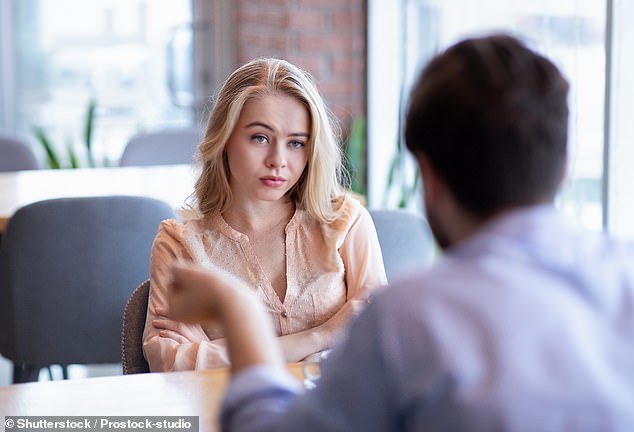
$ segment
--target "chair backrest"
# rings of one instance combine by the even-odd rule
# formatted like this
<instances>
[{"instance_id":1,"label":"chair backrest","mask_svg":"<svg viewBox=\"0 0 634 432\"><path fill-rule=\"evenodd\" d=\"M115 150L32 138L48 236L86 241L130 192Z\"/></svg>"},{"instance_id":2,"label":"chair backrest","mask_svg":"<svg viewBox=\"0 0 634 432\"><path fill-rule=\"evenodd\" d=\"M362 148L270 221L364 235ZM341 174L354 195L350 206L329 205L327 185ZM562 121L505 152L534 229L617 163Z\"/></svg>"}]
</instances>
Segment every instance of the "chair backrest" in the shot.
<instances>
[{"instance_id":1,"label":"chair backrest","mask_svg":"<svg viewBox=\"0 0 634 432\"><path fill-rule=\"evenodd\" d=\"M188 164L192 163L196 148L202 137L201 131L195 128L185 128L181 129L168 129L164 130L138 134L130 139L125 148L120 160L120 166L142 166L157 165Z\"/></svg>"},{"instance_id":2,"label":"chair backrest","mask_svg":"<svg viewBox=\"0 0 634 432\"><path fill-rule=\"evenodd\" d=\"M382 251L388 281L392 281L400 274L416 268L426 268L432 264L435 254L435 243L425 218L420 214L404 210L370 210L377 232Z\"/></svg>"},{"instance_id":3,"label":"chair backrest","mask_svg":"<svg viewBox=\"0 0 634 432\"><path fill-rule=\"evenodd\" d=\"M0 353L17 364L49 365L118 363L120 359L121 315L129 295L131 287L148 278L150 251L160 221L175 217L175 212L167 203L153 198L133 196L111 196L105 197L65 198L42 201L21 208L10 219L2 239L0 261Z\"/></svg>"},{"instance_id":4,"label":"chair backrest","mask_svg":"<svg viewBox=\"0 0 634 432\"><path fill-rule=\"evenodd\" d=\"M144 357L142 348L144 327L145 327L149 293L150 281L145 279L131 294L124 308L121 335L121 357L123 373L128 374L145 373L150 372L148 363Z\"/></svg>"},{"instance_id":5,"label":"chair backrest","mask_svg":"<svg viewBox=\"0 0 634 432\"><path fill-rule=\"evenodd\" d=\"M0 172L24 170L31 170L40 168L38 161L33 151L26 142L24 142L17 138L1 135L0 136Z\"/></svg>"}]
</instances>

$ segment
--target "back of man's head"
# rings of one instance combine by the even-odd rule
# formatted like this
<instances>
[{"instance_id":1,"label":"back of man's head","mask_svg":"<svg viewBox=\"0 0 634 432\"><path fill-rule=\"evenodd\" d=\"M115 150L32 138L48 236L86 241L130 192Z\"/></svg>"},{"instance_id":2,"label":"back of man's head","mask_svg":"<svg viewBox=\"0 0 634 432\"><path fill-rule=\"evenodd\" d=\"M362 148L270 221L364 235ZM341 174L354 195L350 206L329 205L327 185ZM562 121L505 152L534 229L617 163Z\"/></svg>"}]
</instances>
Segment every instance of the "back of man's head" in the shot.
<instances>
[{"instance_id":1,"label":"back of man's head","mask_svg":"<svg viewBox=\"0 0 634 432\"><path fill-rule=\"evenodd\" d=\"M568 110L567 103L568 83L552 62L528 48L518 40L508 35L494 35L487 37L468 39L454 45L433 59L420 76L412 92L406 120L405 138L408 148L414 155L423 154L445 182L460 205L476 217L486 218L502 210L514 207L552 201L563 177L566 161Z\"/></svg>"}]
</instances>

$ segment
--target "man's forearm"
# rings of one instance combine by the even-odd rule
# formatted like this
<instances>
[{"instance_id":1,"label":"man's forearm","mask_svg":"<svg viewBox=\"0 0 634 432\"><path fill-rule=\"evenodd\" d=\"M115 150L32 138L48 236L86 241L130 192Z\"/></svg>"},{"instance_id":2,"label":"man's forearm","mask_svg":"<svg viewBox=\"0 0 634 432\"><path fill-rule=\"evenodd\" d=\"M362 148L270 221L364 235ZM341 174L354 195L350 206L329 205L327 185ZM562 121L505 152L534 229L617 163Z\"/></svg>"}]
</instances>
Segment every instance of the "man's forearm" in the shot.
<instances>
[{"instance_id":1,"label":"man's forearm","mask_svg":"<svg viewBox=\"0 0 634 432\"><path fill-rule=\"evenodd\" d=\"M231 362L232 375L247 367L259 365L265 365L284 368L284 360L269 316L258 298L253 293L244 291L235 295L224 304L222 316L222 323L225 329L227 349Z\"/></svg>"}]
</instances>

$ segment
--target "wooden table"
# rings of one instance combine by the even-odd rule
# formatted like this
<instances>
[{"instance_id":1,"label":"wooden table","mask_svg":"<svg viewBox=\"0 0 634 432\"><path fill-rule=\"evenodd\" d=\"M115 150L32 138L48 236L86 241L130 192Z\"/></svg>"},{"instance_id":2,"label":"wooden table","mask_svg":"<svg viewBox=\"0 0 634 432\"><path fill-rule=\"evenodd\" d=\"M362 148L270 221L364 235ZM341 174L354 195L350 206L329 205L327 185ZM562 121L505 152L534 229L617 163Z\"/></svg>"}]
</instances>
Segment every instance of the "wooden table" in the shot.
<instances>
[{"instance_id":1,"label":"wooden table","mask_svg":"<svg viewBox=\"0 0 634 432\"><path fill-rule=\"evenodd\" d=\"M0 173L0 233L2 233L9 219L18 208L36 201L53 198L66 197L119 195L137 195L154 197L164 200L176 209L181 208L188 196L192 193L197 174L191 165L171 165L169 166L98 168L92 169L38 170Z\"/></svg>"},{"instance_id":2,"label":"wooden table","mask_svg":"<svg viewBox=\"0 0 634 432\"><path fill-rule=\"evenodd\" d=\"M228 369L213 369L215 370L163 373L155 373L19 384L0 387L0 421L5 419L1 416L199 416L200 432L211 432L219 430L218 417L219 405L227 383ZM301 364L288 364L289 371L301 381Z\"/></svg>"}]
</instances>

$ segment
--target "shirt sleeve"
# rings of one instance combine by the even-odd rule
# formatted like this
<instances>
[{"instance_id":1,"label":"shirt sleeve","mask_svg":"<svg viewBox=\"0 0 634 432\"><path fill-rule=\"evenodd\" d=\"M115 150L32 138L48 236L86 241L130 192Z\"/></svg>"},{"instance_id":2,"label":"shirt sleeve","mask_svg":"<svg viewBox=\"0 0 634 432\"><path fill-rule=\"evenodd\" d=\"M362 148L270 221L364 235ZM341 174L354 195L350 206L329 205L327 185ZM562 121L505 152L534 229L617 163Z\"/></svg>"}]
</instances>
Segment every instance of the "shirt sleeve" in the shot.
<instances>
[{"instance_id":1,"label":"shirt sleeve","mask_svg":"<svg viewBox=\"0 0 634 432\"><path fill-rule=\"evenodd\" d=\"M340 347L336 348L322 364L322 373L317 388L305 392L297 387L296 380L284 371L260 366L243 371L230 382L221 407L221 422L223 431L274 431L278 432L291 431L381 431L397 429L396 410L397 398L393 393L385 360L376 337L379 331L370 311L373 304L353 323L349 336Z\"/></svg>"},{"instance_id":2,"label":"shirt sleeve","mask_svg":"<svg viewBox=\"0 0 634 432\"><path fill-rule=\"evenodd\" d=\"M340 248L340 255L343 261L345 269L345 277L347 289L347 300L356 299L364 299L369 297L371 290L387 285L387 279L381 250L375 226L367 209L351 198L347 198L352 206L357 208L357 214L352 223Z\"/></svg>"},{"instance_id":3,"label":"shirt sleeve","mask_svg":"<svg viewBox=\"0 0 634 432\"><path fill-rule=\"evenodd\" d=\"M220 422L222 431L276 430L273 425L288 408L297 395L301 394L303 391L296 379L285 371L264 366L256 366L245 370L233 377L222 401Z\"/></svg>"},{"instance_id":4,"label":"shirt sleeve","mask_svg":"<svg viewBox=\"0 0 634 432\"><path fill-rule=\"evenodd\" d=\"M156 308L168 309L167 298L167 283L170 277L169 272L171 264L177 260L192 261L192 257L185 246L182 238L177 229L177 224L173 219L161 223L152 247L150 265L150 290L146 320L143 338L143 351L151 371L178 371L183 370L206 369L228 365L229 361L224 346L205 339L195 343L179 343L171 339L161 337L158 330L152 325L152 321L157 317ZM200 334L204 333L200 325L187 325Z\"/></svg>"}]
</instances>

